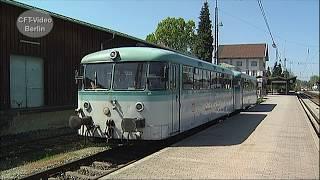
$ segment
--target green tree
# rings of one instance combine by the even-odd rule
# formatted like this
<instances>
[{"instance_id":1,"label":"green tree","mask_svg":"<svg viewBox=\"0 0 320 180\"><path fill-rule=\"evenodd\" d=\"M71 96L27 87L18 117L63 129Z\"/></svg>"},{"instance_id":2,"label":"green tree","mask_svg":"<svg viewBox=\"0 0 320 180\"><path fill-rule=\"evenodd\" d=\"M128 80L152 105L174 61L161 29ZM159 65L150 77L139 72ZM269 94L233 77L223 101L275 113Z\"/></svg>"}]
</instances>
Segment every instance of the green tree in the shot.
<instances>
[{"instance_id":1,"label":"green tree","mask_svg":"<svg viewBox=\"0 0 320 180\"><path fill-rule=\"evenodd\" d=\"M312 75L314 76L311 76L309 82L310 86L312 86L318 83L319 83L320 79L320 77L316 75Z\"/></svg>"},{"instance_id":2,"label":"green tree","mask_svg":"<svg viewBox=\"0 0 320 180\"><path fill-rule=\"evenodd\" d=\"M147 34L146 41L156 44L157 44L157 41L154 33L152 33L148 35Z\"/></svg>"},{"instance_id":3,"label":"green tree","mask_svg":"<svg viewBox=\"0 0 320 180\"><path fill-rule=\"evenodd\" d=\"M282 74L282 77L289 78L290 76L290 74L288 70L284 70Z\"/></svg>"},{"instance_id":4,"label":"green tree","mask_svg":"<svg viewBox=\"0 0 320 180\"><path fill-rule=\"evenodd\" d=\"M208 2L204 2L204 5L202 6L199 19L200 19L198 26L196 38L195 43L193 50L194 54L200 59L204 60L211 63L212 59L213 47L212 25L211 23Z\"/></svg>"},{"instance_id":5,"label":"green tree","mask_svg":"<svg viewBox=\"0 0 320 180\"><path fill-rule=\"evenodd\" d=\"M271 77L271 74L270 67L268 66L266 74L266 77Z\"/></svg>"},{"instance_id":6,"label":"green tree","mask_svg":"<svg viewBox=\"0 0 320 180\"><path fill-rule=\"evenodd\" d=\"M281 64L279 64L276 62L275 62L272 72L272 77L282 76L282 69Z\"/></svg>"},{"instance_id":7,"label":"green tree","mask_svg":"<svg viewBox=\"0 0 320 180\"><path fill-rule=\"evenodd\" d=\"M154 32L146 36L146 41L150 42L177 50L182 52L189 53L190 53L192 49L192 45L194 44L195 28L195 24L193 20L186 21L182 18L174 18L168 17L160 22Z\"/></svg>"}]
</instances>

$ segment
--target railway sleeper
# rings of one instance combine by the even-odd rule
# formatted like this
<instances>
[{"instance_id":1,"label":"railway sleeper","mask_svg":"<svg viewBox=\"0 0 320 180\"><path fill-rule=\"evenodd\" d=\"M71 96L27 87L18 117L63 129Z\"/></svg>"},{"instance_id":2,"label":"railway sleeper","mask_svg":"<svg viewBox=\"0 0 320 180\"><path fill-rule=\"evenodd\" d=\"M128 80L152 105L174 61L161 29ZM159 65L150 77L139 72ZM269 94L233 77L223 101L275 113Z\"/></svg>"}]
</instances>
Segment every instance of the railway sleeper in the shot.
<instances>
[{"instance_id":1,"label":"railway sleeper","mask_svg":"<svg viewBox=\"0 0 320 180\"><path fill-rule=\"evenodd\" d=\"M92 176L80 174L77 172L71 171L67 171L65 174L66 179L81 180L91 180L96 179L96 176Z\"/></svg>"},{"instance_id":2,"label":"railway sleeper","mask_svg":"<svg viewBox=\"0 0 320 180\"><path fill-rule=\"evenodd\" d=\"M94 161L92 165L93 167L101 170L107 170L112 168L116 168L116 165L113 164L109 162L106 162Z\"/></svg>"},{"instance_id":3,"label":"railway sleeper","mask_svg":"<svg viewBox=\"0 0 320 180\"><path fill-rule=\"evenodd\" d=\"M61 180L59 178L55 177L52 177L48 178L48 180Z\"/></svg>"},{"instance_id":4,"label":"railway sleeper","mask_svg":"<svg viewBox=\"0 0 320 180\"><path fill-rule=\"evenodd\" d=\"M81 166L79 170L80 173L85 175L94 176L98 176L107 172L106 170L103 170L88 166Z\"/></svg>"}]
</instances>

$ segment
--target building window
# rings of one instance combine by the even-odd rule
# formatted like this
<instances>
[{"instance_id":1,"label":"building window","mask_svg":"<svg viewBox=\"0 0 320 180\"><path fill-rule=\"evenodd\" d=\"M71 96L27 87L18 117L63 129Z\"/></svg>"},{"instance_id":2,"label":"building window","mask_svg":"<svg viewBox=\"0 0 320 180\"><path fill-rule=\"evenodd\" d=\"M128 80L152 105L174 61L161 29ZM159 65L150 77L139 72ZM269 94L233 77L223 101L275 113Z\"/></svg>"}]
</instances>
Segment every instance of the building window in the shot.
<instances>
[{"instance_id":1,"label":"building window","mask_svg":"<svg viewBox=\"0 0 320 180\"><path fill-rule=\"evenodd\" d=\"M257 61L251 61L251 66L257 66Z\"/></svg>"},{"instance_id":2,"label":"building window","mask_svg":"<svg viewBox=\"0 0 320 180\"><path fill-rule=\"evenodd\" d=\"M242 61L237 61L236 64L236 66L242 66Z\"/></svg>"}]
</instances>

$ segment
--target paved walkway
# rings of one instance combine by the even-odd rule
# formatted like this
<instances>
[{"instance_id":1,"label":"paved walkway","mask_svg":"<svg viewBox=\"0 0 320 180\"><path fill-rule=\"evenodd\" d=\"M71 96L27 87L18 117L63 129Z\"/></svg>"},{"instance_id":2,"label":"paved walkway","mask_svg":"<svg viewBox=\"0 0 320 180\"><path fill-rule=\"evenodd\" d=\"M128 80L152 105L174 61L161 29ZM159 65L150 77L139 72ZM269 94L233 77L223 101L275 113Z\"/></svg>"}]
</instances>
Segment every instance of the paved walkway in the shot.
<instances>
[{"instance_id":1,"label":"paved walkway","mask_svg":"<svg viewBox=\"0 0 320 180\"><path fill-rule=\"evenodd\" d=\"M211 127L172 146L164 149L103 178L104 179L156 179L160 178L171 179L188 179L192 178L199 179L279 179L319 179L319 151L316 145L320 139L314 139L313 133L304 111L295 96L273 95L267 97L266 102L238 115L232 117L217 125Z\"/></svg>"}]
</instances>

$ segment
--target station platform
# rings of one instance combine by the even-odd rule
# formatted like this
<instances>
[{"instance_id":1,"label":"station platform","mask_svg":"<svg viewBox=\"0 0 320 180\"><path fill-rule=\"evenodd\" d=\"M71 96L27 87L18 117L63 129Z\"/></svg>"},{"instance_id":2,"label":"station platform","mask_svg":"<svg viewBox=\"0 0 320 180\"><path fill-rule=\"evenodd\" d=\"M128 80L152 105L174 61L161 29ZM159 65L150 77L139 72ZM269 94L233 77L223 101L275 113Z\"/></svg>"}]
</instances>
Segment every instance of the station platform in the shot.
<instances>
[{"instance_id":1,"label":"station platform","mask_svg":"<svg viewBox=\"0 0 320 180\"><path fill-rule=\"evenodd\" d=\"M307 117L296 96L284 95L269 95L265 102L246 111L229 118L222 122L166 148L102 178L103 179L189 179L286 179L319 179L319 140L312 128Z\"/></svg>"}]
</instances>

